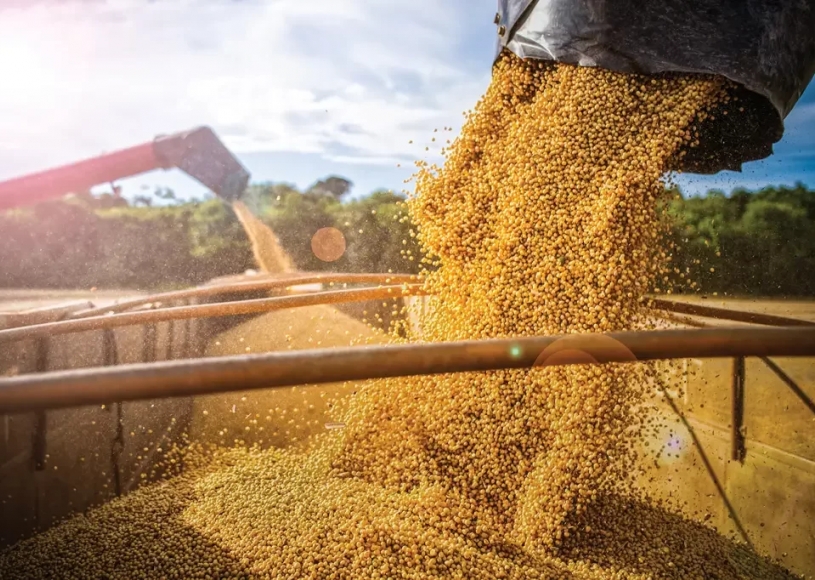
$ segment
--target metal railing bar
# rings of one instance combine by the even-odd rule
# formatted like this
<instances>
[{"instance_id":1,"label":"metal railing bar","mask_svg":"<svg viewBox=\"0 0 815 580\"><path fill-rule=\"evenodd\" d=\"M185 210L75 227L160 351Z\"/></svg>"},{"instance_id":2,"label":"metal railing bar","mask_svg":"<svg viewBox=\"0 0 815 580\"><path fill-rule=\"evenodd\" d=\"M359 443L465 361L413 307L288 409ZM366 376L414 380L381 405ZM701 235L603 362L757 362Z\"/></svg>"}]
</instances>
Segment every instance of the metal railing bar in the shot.
<instances>
[{"instance_id":1,"label":"metal railing bar","mask_svg":"<svg viewBox=\"0 0 815 580\"><path fill-rule=\"evenodd\" d=\"M813 414L815 414L815 403L791 377L773 361L769 358L765 356L763 357L759 357L764 363L771 370L785 383Z\"/></svg>"},{"instance_id":2,"label":"metal railing bar","mask_svg":"<svg viewBox=\"0 0 815 580\"><path fill-rule=\"evenodd\" d=\"M815 356L815 329L739 328L712 328L612 333L603 335L577 335L472 341L322 349L118 366L114 368L84 369L13 377L0 380L0 414L23 412L29 410L103 404L112 400L122 401L203 395L222 392L318 384L392 377L426 375L562 364L624 362L682 358L732 358L738 356Z\"/></svg>"},{"instance_id":3,"label":"metal railing bar","mask_svg":"<svg viewBox=\"0 0 815 580\"><path fill-rule=\"evenodd\" d=\"M71 318L85 318L121 312L151 303L166 302L173 300L186 300L192 298L213 296L229 293L246 293L255 291L281 289L304 284L319 283L335 283L398 284L416 282L419 277L405 274L366 274L324 273L304 273L278 278L271 278L266 277L262 279L228 284L216 284L209 286L200 286L183 290L155 294L124 301L112 305L84 310L73 314Z\"/></svg>"},{"instance_id":4,"label":"metal railing bar","mask_svg":"<svg viewBox=\"0 0 815 580\"><path fill-rule=\"evenodd\" d=\"M199 318L231 316L266 312L283 309L326 304L333 304L395 298L418 294L422 291L419 285L394 285L371 288L327 291L261 299L175 307L91 317L3 330L0 330L0 344L32 338L126 326L149 324L166 321Z\"/></svg>"},{"instance_id":5,"label":"metal railing bar","mask_svg":"<svg viewBox=\"0 0 815 580\"><path fill-rule=\"evenodd\" d=\"M647 303L656 309L665 310L673 313L739 322L770 326L799 327L815 327L815 322L794 318L722 308L713 307L662 299L650 299Z\"/></svg>"}]
</instances>

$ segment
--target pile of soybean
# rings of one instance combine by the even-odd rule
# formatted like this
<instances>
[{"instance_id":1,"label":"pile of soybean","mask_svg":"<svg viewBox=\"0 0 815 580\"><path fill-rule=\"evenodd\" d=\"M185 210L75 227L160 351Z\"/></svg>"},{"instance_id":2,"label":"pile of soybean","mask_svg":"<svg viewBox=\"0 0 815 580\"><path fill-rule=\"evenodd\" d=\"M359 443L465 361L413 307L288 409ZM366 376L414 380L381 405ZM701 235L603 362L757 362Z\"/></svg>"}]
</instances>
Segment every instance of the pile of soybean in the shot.
<instances>
[{"instance_id":1,"label":"pile of soybean","mask_svg":"<svg viewBox=\"0 0 815 580\"><path fill-rule=\"evenodd\" d=\"M653 391L654 372L644 364L537 368L368 382L336 410L336 421L347 426L317 437L307 451L247 449L217 450L176 478L142 489L21 543L0 555L0 578L643 578L709 579L787 577L785 572L707 527L674 514L644 497L633 484L639 468L637 437L648 425L639 410ZM725 81L699 76L639 77L586 68L521 61L508 55L496 65L493 82L448 150L443 168L420 164L416 193L408 203L426 254L425 284L435 296L422 321L422 341L610 331L649 328L646 294L658 285L670 259L661 241L664 223L659 214L663 176L694 141L693 126L729 97Z\"/></svg>"}]
</instances>

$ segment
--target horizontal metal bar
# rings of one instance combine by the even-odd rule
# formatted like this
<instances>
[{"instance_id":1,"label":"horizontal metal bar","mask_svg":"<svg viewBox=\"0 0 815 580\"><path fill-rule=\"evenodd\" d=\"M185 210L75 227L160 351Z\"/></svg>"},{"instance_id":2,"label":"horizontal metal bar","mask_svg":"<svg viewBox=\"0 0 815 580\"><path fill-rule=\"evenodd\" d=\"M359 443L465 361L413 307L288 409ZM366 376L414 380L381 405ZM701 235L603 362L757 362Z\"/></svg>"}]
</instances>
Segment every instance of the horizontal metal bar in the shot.
<instances>
[{"instance_id":1,"label":"horizontal metal bar","mask_svg":"<svg viewBox=\"0 0 815 580\"><path fill-rule=\"evenodd\" d=\"M297 285L317 283L354 283L377 284L399 284L419 281L417 276L402 274L359 274L337 273L299 273L281 278L270 278L266 276L259 280L203 286L151 295L124 301L113 305L85 310L75 314L71 318L83 318L120 312L148 304L201 297L215 296L227 293L246 293L256 291L279 289Z\"/></svg>"},{"instance_id":2,"label":"horizontal metal bar","mask_svg":"<svg viewBox=\"0 0 815 580\"><path fill-rule=\"evenodd\" d=\"M113 368L73 370L0 379L0 414L21 412L39 409L104 404L110 402L193 396L225 392L392 377L597 362L622 362L680 358L707 358L745 356L815 356L815 329L737 328L714 328L614 333L606 335L577 335L439 343L323 349L121 366Z\"/></svg>"},{"instance_id":3,"label":"horizontal metal bar","mask_svg":"<svg viewBox=\"0 0 815 580\"><path fill-rule=\"evenodd\" d=\"M799 319L730 309L713 307L662 299L649 299L649 304L656 309L666 310L674 313L739 322L771 326L784 326L815 327L815 322Z\"/></svg>"},{"instance_id":4,"label":"horizontal metal bar","mask_svg":"<svg viewBox=\"0 0 815 580\"><path fill-rule=\"evenodd\" d=\"M227 284L214 284L146 296L125 301L112 305L75 311L70 314L71 319L87 318L121 312L149 304L201 297L215 296L230 293L239 293L286 288L299 285L317 283L329 284L333 283L396 284L417 283L420 277L411 274L301 273L297 273L281 278L262 276L261 279ZM763 325L782 326L815 326L815 323L806 320L691 304L662 299L651 299L649 303L656 309L697 316ZM422 291L411 295L423 295Z\"/></svg>"},{"instance_id":5,"label":"horizontal metal bar","mask_svg":"<svg viewBox=\"0 0 815 580\"><path fill-rule=\"evenodd\" d=\"M0 329L10 328L50 322L62 319L68 315L89 308L93 304L87 300L78 300L39 308L20 311L0 312Z\"/></svg>"},{"instance_id":6,"label":"horizontal metal bar","mask_svg":"<svg viewBox=\"0 0 815 580\"><path fill-rule=\"evenodd\" d=\"M77 312L74 319L0 330L0 344L42 336L167 321L248 314L310 305L365 301L402 296L427 296L421 284L403 284L364 289L339 290L252 300L156 309L122 314L115 311L196 295L201 296L264 289L282 288L309 283L350 283L401 282L418 279L411 275L351 274L316 274L290 277L284 279L257 281L219 286L201 287L180 291L164 293L132 300L109 307ZM711 308L658 299L652 301L653 306L668 312L686 312L703 317ZM733 314L733 321L747 321L754 313L712 308L718 317ZM807 321L780 317L769 317L773 323L786 323L790 326L815 326ZM666 318L703 328L706 323L671 315ZM769 324L766 315L757 315L763 317L753 324Z\"/></svg>"},{"instance_id":7,"label":"horizontal metal bar","mask_svg":"<svg viewBox=\"0 0 815 580\"><path fill-rule=\"evenodd\" d=\"M270 279L266 277L262 280L221 285L211 285L153 295L123 302L115 305L87 310L75 313L71 318L83 318L124 311L147 304L180 299L211 296L227 293L235 293L270 290L311 283L363 283L396 284L415 283L420 280L417 276L406 274L296 274L282 279ZM649 303L653 308L670 312L736 322L774 326L815 326L815 322L793 318L691 304L663 299L650 299Z\"/></svg>"},{"instance_id":8,"label":"horizontal metal bar","mask_svg":"<svg viewBox=\"0 0 815 580\"><path fill-rule=\"evenodd\" d=\"M168 308L91 317L30 326L5 330L0 330L0 344L39 337L169 321L197 318L231 316L266 312L283 309L326 304L361 302L414 295L421 293L421 285L393 285L372 288L329 291L260 299Z\"/></svg>"}]
</instances>

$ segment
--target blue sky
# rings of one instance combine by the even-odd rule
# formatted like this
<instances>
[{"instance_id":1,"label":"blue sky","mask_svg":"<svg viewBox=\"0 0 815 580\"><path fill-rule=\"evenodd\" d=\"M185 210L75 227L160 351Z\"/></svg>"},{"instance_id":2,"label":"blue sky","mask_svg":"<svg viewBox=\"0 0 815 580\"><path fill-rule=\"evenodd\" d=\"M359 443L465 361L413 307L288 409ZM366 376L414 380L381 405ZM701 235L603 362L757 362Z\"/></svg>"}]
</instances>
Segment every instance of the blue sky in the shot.
<instances>
[{"instance_id":1,"label":"blue sky","mask_svg":"<svg viewBox=\"0 0 815 580\"><path fill-rule=\"evenodd\" d=\"M677 179L683 190L690 194L700 193L712 188L717 188L728 192L737 187L756 189L768 185L794 185L797 181L808 185L810 189L815 189L815 82L812 82L785 121L785 135L774 147L774 154L766 159L745 164L741 173L724 171L713 176L683 175Z\"/></svg>"},{"instance_id":2,"label":"blue sky","mask_svg":"<svg viewBox=\"0 0 815 580\"><path fill-rule=\"evenodd\" d=\"M144 0L70 0L63 2L19 2L0 9L0 180L146 141L158 135L210 124L249 169L255 181L284 181L304 187L331 173L352 179L357 196L380 187L402 189L416 159L440 160L438 143L427 152L434 128L460 127L463 112L473 106L489 82L495 35L495 0L165 0L157 3ZM681 177L681 183L688 192L801 181L815 188L815 87L811 87L787 121L787 133L771 159L747 165L743 174L727 173L708 178ZM202 195L204 188L180 172L156 172L121 182L128 195L158 186L171 187L184 196Z\"/></svg>"}]
</instances>

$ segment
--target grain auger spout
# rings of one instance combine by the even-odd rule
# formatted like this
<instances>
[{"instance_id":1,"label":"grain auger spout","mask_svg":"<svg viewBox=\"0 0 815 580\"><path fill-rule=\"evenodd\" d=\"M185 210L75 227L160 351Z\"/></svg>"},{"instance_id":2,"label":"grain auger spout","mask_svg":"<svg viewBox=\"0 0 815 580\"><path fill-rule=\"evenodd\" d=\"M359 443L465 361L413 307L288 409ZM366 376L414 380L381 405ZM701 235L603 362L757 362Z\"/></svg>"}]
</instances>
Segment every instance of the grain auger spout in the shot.
<instances>
[{"instance_id":1,"label":"grain auger spout","mask_svg":"<svg viewBox=\"0 0 815 580\"><path fill-rule=\"evenodd\" d=\"M0 182L0 210L34 203L66 194L86 190L94 186L158 169L180 169L204 185L220 197L229 202L238 199L246 189L251 176L209 127L200 127L189 131L159 137L149 142L60 167Z\"/></svg>"},{"instance_id":2,"label":"grain auger spout","mask_svg":"<svg viewBox=\"0 0 815 580\"><path fill-rule=\"evenodd\" d=\"M715 74L725 77L739 86L733 92L736 100L699 126L699 145L686 151L676 170L712 174L724 169L740 171L744 162L765 158L772 154L772 146L783 136L783 123L815 73L815 3L807 0L662 0L645 2L633 0L500 0L495 22L498 29L498 52L508 50L520 57L599 67L620 72L648 74L683 73Z\"/></svg>"}]
</instances>

